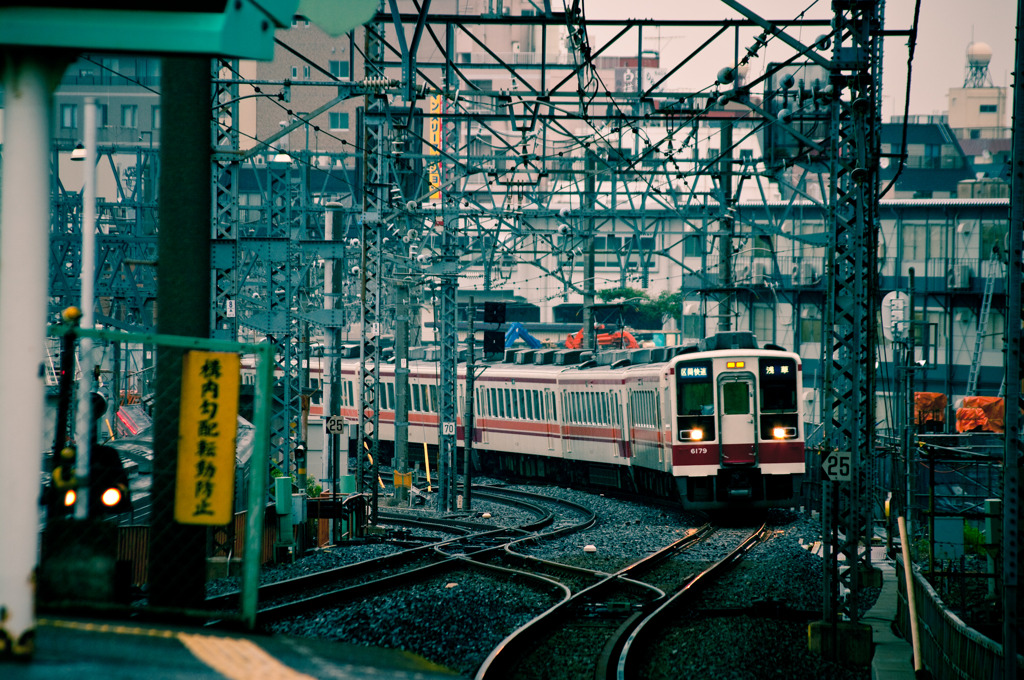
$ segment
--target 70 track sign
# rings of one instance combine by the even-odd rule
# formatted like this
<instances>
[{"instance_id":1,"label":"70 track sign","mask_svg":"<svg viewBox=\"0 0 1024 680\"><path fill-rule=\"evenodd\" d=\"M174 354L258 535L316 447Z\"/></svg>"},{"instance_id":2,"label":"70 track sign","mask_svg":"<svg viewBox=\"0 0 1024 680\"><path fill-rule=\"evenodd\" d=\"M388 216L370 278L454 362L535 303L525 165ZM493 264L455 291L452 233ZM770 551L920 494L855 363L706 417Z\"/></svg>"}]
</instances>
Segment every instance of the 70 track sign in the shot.
<instances>
[{"instance_id":1,"label":"70 track sign","mask_svg":"<svg viewBox=\"0 0 1024 680\"><path fill-rule=\"evenodd\" d=\"M832 451L823 462L822 468L827 478L831 481L840 482L849 482L852 478L852 453L849 451Z\"/></svg>"}]
</instances>

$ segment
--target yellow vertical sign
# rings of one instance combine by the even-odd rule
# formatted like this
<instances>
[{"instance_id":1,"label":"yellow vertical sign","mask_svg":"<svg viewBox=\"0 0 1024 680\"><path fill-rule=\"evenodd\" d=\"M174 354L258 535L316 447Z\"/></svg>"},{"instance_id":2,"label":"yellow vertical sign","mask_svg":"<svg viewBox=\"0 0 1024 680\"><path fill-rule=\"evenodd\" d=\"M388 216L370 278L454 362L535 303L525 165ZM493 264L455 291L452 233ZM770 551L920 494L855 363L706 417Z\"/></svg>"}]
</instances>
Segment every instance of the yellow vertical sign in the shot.
<instances>
[{"instance_id":1,"label":"yellow vertical sign","mask_svg":"<svg viewBox=\"0 0 1024 680\"><path fill-rule=\"evenodd\" d=\"M175 520L182 524L224 525L230 522L233 514L233 501L240 363L237 353L190 351L185 353L183 361L181 403L179 426L177 471L175 497Z\"/></svg>"},{"instance_id":2,"label":"yellow vertical sign","mask_svg":"<svg viewBox=\"0 0 1024 680\"><path fill-rule=\"evenodd\" d=\"M443 142L442 117L444 110L444 98L440 95L434 95L429 98L429 109L427 139L429 144L427 152L428 157L440 157L440 150ZM428 164L429 199L433 201L439 201L442 197L442 163L438 160Z\"/></svg>"}]
</instances>

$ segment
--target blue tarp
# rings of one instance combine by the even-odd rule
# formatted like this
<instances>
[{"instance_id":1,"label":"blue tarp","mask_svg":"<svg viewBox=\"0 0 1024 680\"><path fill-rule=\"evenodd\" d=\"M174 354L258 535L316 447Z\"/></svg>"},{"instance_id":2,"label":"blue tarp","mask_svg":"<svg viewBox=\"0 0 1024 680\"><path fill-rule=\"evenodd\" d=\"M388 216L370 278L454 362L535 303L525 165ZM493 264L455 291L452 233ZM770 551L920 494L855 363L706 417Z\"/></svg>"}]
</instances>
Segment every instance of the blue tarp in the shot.
<instances>
[{"instance_id":1,"label":"blue tarp","mask_svg":"<svg viewBox=\"0 0 1024 680\"><path fill-rule=\"evenodd\" d=\"M505 335L505 348L511 348L517 340L522 339L530 349L535 349L542 347L542 343L531 335L521 323L517 322L513 322L510 326Z\"/></svg>"}]
</instances>

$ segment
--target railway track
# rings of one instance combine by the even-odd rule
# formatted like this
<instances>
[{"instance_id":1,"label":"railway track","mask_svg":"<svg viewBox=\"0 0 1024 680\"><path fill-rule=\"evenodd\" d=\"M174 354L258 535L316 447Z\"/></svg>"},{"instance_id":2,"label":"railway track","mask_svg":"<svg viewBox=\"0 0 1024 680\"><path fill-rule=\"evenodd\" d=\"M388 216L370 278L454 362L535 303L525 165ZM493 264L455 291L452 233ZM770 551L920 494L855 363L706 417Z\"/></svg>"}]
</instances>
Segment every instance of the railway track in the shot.
<instances>
[{"instance_id":1,"label":"railway track","mask_svg":"<svg viewBox=\"0 0 1024 680\"><path fill-rule=\"evenodd\" d=\"M411 517L402 513L380 513L381 522L391 525L454 534L447 538L404 549L392 554L361 562L261 586L259 592L260 608L257 615L257 624L262 627L284 619L300 616L386 591L406 587L453 572L471 570L484 572L495 578L515 578L532 581L534 587L557 598L568 596L568 588L541 570L524 570L493 563L507 559L507 547L523 542L549 539L585 529L596 521L596 514L588 508L573 502L522 491L492 487L475 490L478 498L515 507L530 514L533 518L508 528L455 518L437 518ZM207 599L206 606L210 611L227 610L236 605L238 593L234 592ZM564 577L572 573L580 578L583 571L552 566L547 569Z\"/></svg>"},{"instance_id":2,"label":"railway track","mask_svg":"<svg viewBox=\"0 0 1024 680\"><path fill-rule=\"evenodd\" d=\"M732 542L733 548L704 568L694 569L691 562L680 563L679 558L696 545L706 542L717 530L705 524L686 536L570 595L508 636L486 659L476 674L476 680L503 680L513 678L594 678L600 680L636 678L645 646L668 616L682 606L707 582L731 566L767 535L765 526Z\"/></svg>"}]
</instances>

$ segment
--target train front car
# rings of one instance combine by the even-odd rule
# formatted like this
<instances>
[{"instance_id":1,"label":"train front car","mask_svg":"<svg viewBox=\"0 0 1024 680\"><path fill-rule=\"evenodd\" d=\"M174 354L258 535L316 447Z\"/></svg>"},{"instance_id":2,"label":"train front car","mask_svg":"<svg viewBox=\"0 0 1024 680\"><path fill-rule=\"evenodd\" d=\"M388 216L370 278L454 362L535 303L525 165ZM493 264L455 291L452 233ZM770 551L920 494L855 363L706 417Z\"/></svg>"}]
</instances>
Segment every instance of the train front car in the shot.
<instances>
[{"instance_id":1,"label":"train front car","mask_svg":"<svg viewBox=\"0 0 1024 680\"><path fill-rule=\"evenodd\" d=\"M674 390L670 390L674 408L672 467L682 503L686 508L703 510L784 507L793 505L805 467L803 422L798 401L802 381L800 355L773 348L759 349L754 346L744 349L720 349L681 355L674 360Z\"/></svg>"}]
</instances>

